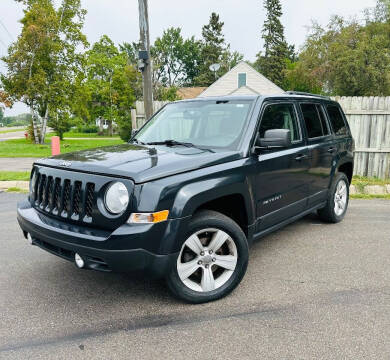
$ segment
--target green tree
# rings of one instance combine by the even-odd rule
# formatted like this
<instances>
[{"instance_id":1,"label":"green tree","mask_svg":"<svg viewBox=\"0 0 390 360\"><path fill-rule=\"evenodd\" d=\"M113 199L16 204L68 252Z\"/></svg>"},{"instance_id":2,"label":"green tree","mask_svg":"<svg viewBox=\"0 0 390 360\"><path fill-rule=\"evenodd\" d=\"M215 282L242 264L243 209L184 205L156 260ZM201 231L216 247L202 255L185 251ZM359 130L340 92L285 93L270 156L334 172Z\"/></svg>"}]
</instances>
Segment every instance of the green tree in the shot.
<instances>
[{"instance_id":1,"label":"green tree","mask_svg":"<svg viewBox=\"0 0 390 360\"><path fill-rule=\"evenodd\" d=\"M264 7L266 11L266 19L263 26L262 35L264 42L264 53L260 52L257 56L255 67L266 77L277 85L282 87L283 83L284 71L286 68L286 59L292 56L291 52L294 52L293 48L289 47L285 39L284 32L284 28L280 20L282 13L282 8L280 0L264 0Z\"/></svg>"},{"instance_id":2,"label":"green tree","mask_svg":"<svg viewBox=\"0 0 390 360\"><path fill-rule=\"evenodd\" d=\"M7 74L0 77L1 81L5 90L10 96L12 102L21 101L30 107L33 118L33 125L35 142L44 143L46 128L49 117L59 111L64 112L71 101L69 94L75 74L80 70L79 61L80 55L77 50L87 45L86 37L81 33L86 12L81 7L80 0L63 0L59 10L54 8L52 0L19 0L25 5L21 36L9 47L7 56L1 59L7 64Z\"/></svg>"},{"instance_id":3,"label":"green tree","mask_svg":"<svg viewBox=\"0 0 390 360\"><path fill-rule=\"evenodd\" d=\"M87 76L86 85L89 89L88 91L91 96L89 104L89 113L92 119L104 119L108 122L110 136L113 132L112 125L114 121L119 127L120 136L125 140L129 139L131 135L131 114L130 112L135 100L133 88L138 79L137 71L134 66L129 64L127 56L124 52L119 51L110 38L104 36L87 52Z\"/></svg>"},{"instance_id":4,"label":"green tree","mask_svg":"<svg viewBox=\"0 0 390 360\"><path fill-rule=\"evenodd\" d=\"M390 60L389 56L390 42L390 24L386 22L369 22L365 24L361 24L355 21L348 22L339 17L334 17L326 28L314 24L300 54L297 67L287 75L299 78L301 74L305 73L307 79L321 89L321 92L334 95L353 96L390 95Z\"/></svg>"},{"instance_id":5,"label":"green tree","mask_svg":"<svg viewBox=\"0 0 390 360\"><path fill-rule=\"evenodd\" d=\"M311 93L318 94L322 94L322 84L315 74L308 71L308 69L303 66L303 62L298 61L294 62L286 58L286 68L284 72L284 76L282 88L287 90L291 90Z\"/></svg>"},{"instance_id":6,"label":"green tree","mask_svg":"<svg viewBox=\"0 0 390 360\"><path fill-rule=\"evenodd\" d=\"M230 48L230 44L227 46L222 53L220 61L221 69L219 70L219 74L220 76L229 71L240 62L243 61L244 57L242 54L237 51L231 51Z\"/></svg>"},{"instance_id":7,"label":"green tree","mask_svg":"<svg viewBox=\"0 0 390 360\"><path fill-rule=\"evenodd\" d=\"M200 60L200 43L193 37L185 40L181 34L181 29L172 27L164 31L162 37L158 37L155 41L152 51L153 60L155 64L157 73L157 79L162 85L168 87L190 85L198 72L198 68Z\"/></svg>"},{"instance_id":8,"label":"green tree","mask_svg":"<svg viewBox=\"0 0 390 360\"><path fill-rule=\"evenodd\" d=\"M213 12L210 17L209 23L203 26L202 31L202 44L200 54L200 59L199 74L195 81L198 86L210 86L215 80L214 73L208 68L213 64L220 63L224 52L226 49L225 39L222 30L223 30L224 22L220 21L219 15ZM218 73L219 77L222 73Z\"/></svg>"},{"instance_id":9,"label":"green tree","mask_svg":"<svg viewBox=\"0 0 390 360\"><path fill-rule=\"evenodd\" d=\"M138 52L142 47L140 43L134 42L129 43L125 42L124 43L119 45L119 47L120 51L126 53L128 61L128 63L137 66L139 56Z\"/></svg>"},{"instance_id":10,"label":"green tree","mask_svg":"<svg viewBox=\"0 0 390 360\"><path fill-rule=\"evenodd\" d=\"M366 16L366 20L368 23L371 22L382 22L382 23L386 22L390 22L390 0L377 0L377 5L373 8L369 8L365 10Z\"/></svg>"}]
</instances>

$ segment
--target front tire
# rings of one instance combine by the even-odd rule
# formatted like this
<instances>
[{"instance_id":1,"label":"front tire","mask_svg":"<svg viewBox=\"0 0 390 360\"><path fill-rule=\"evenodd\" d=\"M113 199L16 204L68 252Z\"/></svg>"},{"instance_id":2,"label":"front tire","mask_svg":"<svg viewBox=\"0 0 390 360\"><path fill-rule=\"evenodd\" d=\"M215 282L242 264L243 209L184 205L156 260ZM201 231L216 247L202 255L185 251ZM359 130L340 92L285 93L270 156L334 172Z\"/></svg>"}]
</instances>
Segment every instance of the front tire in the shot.
<instances>
[{"instance_id":1,"label":"front tire","mask_svg":"<svg viewBox=\"0 0 390 360\"><path fill-rule=\"evenodd\" d=\"M166 280L169 288L179 298L190 303L202 303L217 300L229 294L240 282L246 272L248 261L248 245L246 237L241 228L230 218L220 213L204 209L195 215L189 225L177 260Z\"/></svg>"},{"instance_id":2,"label":"front tire","mask_svg":"<svg viewBox=\"0 0 390 360\"><path fill-rule=\"evenodd\" d=\"M347 176L343 173L338 173L334 175L334 179L330 188L326 206L318 211L318 215L323 221L331 223L337 223L343 220L347 211L348 206L349 202L349 182Z\"/></svg>"}]
</instances>

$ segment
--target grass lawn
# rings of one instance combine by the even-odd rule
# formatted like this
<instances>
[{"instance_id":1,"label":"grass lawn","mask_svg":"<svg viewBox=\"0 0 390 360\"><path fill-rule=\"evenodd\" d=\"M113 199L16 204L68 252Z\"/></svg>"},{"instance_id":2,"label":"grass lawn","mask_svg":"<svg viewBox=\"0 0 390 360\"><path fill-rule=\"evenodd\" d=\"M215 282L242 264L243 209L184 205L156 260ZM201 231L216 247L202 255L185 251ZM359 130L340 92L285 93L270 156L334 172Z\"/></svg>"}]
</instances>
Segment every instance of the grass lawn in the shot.
<instances>
[{"instance_id":1,"label":"grass lawn","mask_svg":"<svg viewBox=\"0 0 390 360\"><path fill-rule=\"evenodd\" d=\"M8 188L7 191L8 192L15 193L13 192L18 193L26 193L27 195L28 191L17 187L10 187L12 188Z\"/></svg>"},{"instance_id":2,"label":"grass lawn","mask_svg":"<svg viewBox=\"0 0 390 360\"><path fill-rule=\"evenodd\" d=\"M364 199L368 200L375 199L383 199L390 200L390 194L385 194L381 195L379 194L375 195L367 194L353 194L349 196L351 197L349 198L354 199Z\"/></svg>"},{"instance_id":3,"label":"grass lawn","mask_svg":"<svg viewBox=\"0 0 390 360\"><path fill-rule=\"evenodd\" d=\"M0 171L0 181L29 181L30 177L30 172L10 171Z\"/></svg>"},{"instance_id":4,"label":"grass lawn","mask_svg":"<svg viewBox=\"0 0 390 360\"><path fill-rule=\"evenodd\" d=\"M14 140L0 141L0 157L47 157L51 155L51 146L49 141L44 145L36 145L24 139L18 139ZM108 139L74 140L65 140L61 142L61 153L65 153L104 146L115 145L123 143L123 140L110 138Z\"/></svg>"},{"instance_id":5,"label":"grass lawn","mask_svg":"<svg viewBox=\"0 0 390 360\"><path fill-rule=\"evenodd\" d=\"M384 180L376 178L372 178L360 176L354 176L352 181L352 185L356 185L355 186L360 193L363 193L364 191L365 186L370 185L382 185L390 184L390 179L386 179ZM360 195L359 193L358 196ZM362 198L364 197L359 197Z\"/></svg>"}]
</instances>

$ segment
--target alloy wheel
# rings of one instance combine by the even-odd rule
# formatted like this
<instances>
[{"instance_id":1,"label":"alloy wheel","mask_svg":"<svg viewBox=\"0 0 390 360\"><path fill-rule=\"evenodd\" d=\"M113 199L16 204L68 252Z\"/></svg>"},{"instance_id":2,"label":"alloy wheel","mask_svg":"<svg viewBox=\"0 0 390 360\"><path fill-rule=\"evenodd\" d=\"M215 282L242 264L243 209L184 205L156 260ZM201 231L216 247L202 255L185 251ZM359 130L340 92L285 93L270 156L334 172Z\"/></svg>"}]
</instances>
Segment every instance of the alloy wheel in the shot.
<instances>
[{"instance_id":1,"label":"alloy wheel","mask_svg":"<svg viewBox=\"0 0 390 360\"><path fill-rule=\"evenodd\" d=\"M226 232L213 228L198 231L187 238L182 247L177 262L177 270L179 277L184 284L193 291L202 292L207 292L215 290L221 287L230 279L236 268L238 257L238 253L236 245L232 238Z\"/></svg>"},{"instance_id":2,"label":"alloy wheel","mask_svg":"<svg viewBox=\"0 0 390 360\"><path fill-rule=\"evenodd\" d=\"M346 208L348 192L347 191L347 185L345 181L344 180L340 180L337 185L334 197L334 201L335 205L334 209L336 216L340 216L345 212Z\"/></svg>"}]
</instances>

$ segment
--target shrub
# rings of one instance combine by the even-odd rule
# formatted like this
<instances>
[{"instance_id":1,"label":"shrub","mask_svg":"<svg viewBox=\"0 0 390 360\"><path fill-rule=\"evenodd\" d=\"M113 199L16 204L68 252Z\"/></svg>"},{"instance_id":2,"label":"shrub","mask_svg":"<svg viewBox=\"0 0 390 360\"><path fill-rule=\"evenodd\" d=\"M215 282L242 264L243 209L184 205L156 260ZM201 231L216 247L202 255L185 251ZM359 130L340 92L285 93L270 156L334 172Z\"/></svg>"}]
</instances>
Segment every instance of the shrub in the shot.
<instances>
[{"instance_id":1,"label":"shrub","mask_svg":"<svg viewBox=\"0 0 390 360\"><path fill-rule=\"evenodd\" d=\"M80 133L96 133L100 130L99 129L96 125L78 125L77 128L77 132Z\"/></svg>"}]
</instances>

